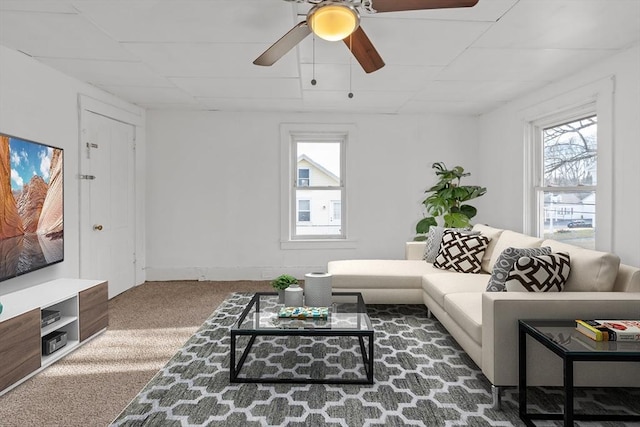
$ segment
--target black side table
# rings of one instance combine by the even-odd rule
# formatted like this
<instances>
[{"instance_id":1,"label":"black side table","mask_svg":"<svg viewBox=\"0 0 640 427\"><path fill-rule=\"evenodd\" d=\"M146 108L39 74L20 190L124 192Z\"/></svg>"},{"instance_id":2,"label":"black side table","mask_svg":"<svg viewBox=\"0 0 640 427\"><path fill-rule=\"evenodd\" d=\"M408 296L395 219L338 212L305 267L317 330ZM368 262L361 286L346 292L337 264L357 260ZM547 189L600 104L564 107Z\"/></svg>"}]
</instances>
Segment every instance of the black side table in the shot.
<instances>
[{"instance_id":1,"label":"black side table","mask_svg":"<svg viewBox=\"0 0 640 427\"><path fill-rule=\"evenodd\" d=\"M633 361L640 362L640 342L593 342L587 337L582 338L581 333L575 330L575 320L519 320L519 416L529 426L535 426L532 420L564 420L564 426L573 427L573 420L603 421L607 420L618 421L640 421L640 414L634 415L628 415L574 414L574 361ZM527 377L526 354L527 349L526 338L527 334L563 359L564 381L564 413L532 414L527 413Z\"/></svg>"}]
</instances>

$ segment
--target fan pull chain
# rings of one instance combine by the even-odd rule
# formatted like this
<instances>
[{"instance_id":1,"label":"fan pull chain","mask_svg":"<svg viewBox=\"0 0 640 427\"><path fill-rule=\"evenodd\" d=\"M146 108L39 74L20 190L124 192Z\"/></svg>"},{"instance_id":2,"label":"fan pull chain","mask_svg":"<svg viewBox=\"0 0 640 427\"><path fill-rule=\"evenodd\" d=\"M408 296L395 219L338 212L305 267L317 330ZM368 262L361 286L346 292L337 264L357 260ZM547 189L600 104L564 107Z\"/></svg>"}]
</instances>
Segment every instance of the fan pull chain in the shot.
<instances>
[{"instance_id":1,"label":"fan pull chain","mask_svg":"<svg viewBox=\"0 0 640 427\"><path fill-rule=\"evenodd\" d=\"M314 86L318 83L317 82L315 78L315 40L316 42L315 34L313 34L312 43L312 76L311 85Z\"/></svg>"},{"instance_id":2,"label":"fan pull chain","mask_svg":"<svg viewBox=\"0 0 640 427\"><path fill-rule=\"evenodd\" d=\"M354 97L354 95L352 91L352 65L353 61L352 40L352 33L349 37L349 47L351 55L350 54L349 67L349 89L348 98L351 98L350 99Z\"/></svg>"}]
</instances>

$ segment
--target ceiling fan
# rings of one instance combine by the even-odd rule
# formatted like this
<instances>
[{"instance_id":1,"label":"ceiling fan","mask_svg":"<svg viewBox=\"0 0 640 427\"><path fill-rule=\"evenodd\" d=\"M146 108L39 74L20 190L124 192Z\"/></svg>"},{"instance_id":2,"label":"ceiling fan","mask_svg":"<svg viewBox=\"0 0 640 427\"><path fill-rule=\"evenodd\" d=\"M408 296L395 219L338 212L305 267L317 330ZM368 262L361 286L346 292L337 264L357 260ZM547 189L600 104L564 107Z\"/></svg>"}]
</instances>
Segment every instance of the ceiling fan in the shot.
<instances>
[{"instance_id":1,"label":"ceiling fan","mask_svg":"<svg viewBox=\"0 0 640 427\"><path fill-rule=\"evenodd\" d=\"M469 7L474 6L479 0L284 0L299 3L307 2L314 5L307 14L306 20L299 23L258 57L253 63L257 65L271 66L312 32L321 38L331 41L343 40L366 73L371 73L383 67L385 63L360 25L360 16L359 9L368 13L377 13L416 10Z\"/></svg>"}]
</instances>

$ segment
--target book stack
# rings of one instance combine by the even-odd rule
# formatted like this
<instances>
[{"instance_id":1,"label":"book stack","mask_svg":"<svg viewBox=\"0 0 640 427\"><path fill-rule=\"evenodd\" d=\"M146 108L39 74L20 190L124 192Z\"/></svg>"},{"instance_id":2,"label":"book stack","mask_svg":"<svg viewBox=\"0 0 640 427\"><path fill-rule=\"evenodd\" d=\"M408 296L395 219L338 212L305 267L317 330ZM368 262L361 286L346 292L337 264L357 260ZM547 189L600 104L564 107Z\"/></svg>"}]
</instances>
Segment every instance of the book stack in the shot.
<instances>
[{"instance_id":1,"label":"book stack","mask_svg":"<svg viewBox=\"0 0 640 427\"><path fill-rule=\"evenodd\" d=\"M640 320L576 320L576 330L588 337L596 341L635 341L640 342Z\"/></svg>"},{"instance_id":2,"label":"book stack","mask_svg":"<svg viewBox=\"0 0 640 427\"><path fill-rule=\"evenodd\" d=\"M283 318L289 318L309 320L327 320L329 312L329 307L283 307L279 310L278 317Z\"/></svg>"}]
</instances>

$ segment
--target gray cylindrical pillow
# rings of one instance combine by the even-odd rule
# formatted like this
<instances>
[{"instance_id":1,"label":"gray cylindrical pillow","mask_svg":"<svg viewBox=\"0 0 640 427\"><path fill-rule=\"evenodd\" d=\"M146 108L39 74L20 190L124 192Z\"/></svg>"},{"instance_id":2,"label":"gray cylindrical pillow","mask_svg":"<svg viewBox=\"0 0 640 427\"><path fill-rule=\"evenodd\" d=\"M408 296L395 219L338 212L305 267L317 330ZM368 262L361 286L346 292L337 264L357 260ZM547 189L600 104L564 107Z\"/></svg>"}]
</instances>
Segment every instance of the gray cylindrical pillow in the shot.
<instances>
[{"instance_id":1,"label":"gray cylindrical pillow","mask_svg":"<svg viewBox=\"0 0 640 427\"><path fill-rule=\"evenodd\" d=\"M423 258L426 262L433 263L435 260L438 254L443 237L445 231L450 230L472 235L477 235L481 232L471 230L467 228L448 228L440 226L432 226L429 230L426 242L425 251Z\"/></svg>"},{"instance_id":2,"label":"gray cylindrical pillow","mask_svg":"<svg viewBox=\"0 0 640 427\"><path fill-rule=\"evenodd\" d=\"M537 248L520 248L508 247L500 254L494 265L486 290L488 292L501 292L506 291L505 284L509 273L513 267L514 263L521 257L526 256L548 255L552 253L551 248L547 246L543 247Z\"/></svg>"}]
</instances>

